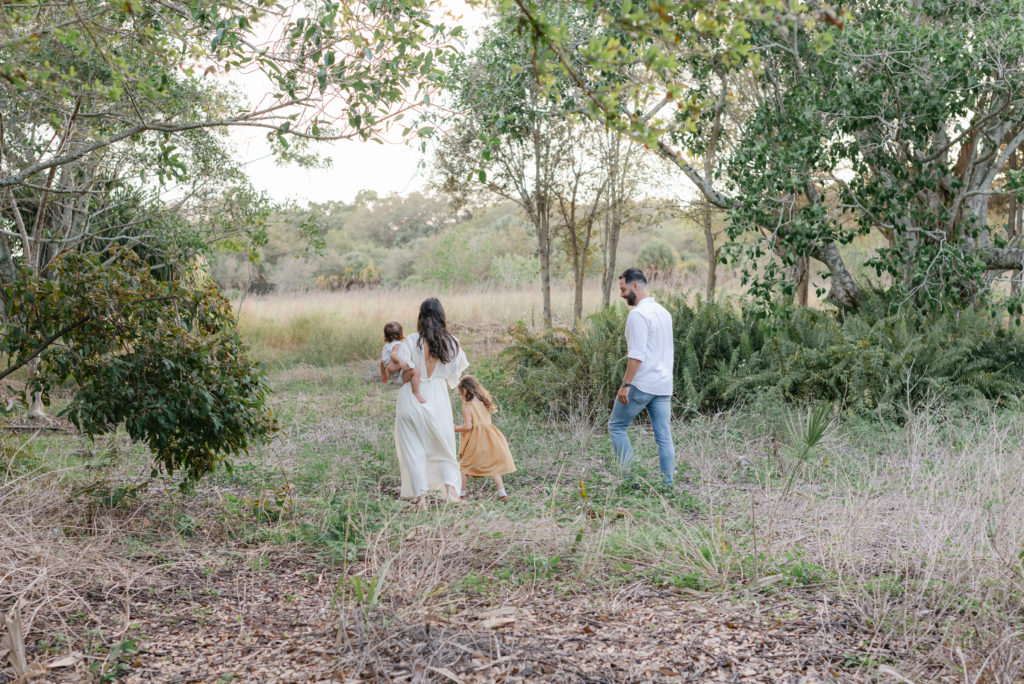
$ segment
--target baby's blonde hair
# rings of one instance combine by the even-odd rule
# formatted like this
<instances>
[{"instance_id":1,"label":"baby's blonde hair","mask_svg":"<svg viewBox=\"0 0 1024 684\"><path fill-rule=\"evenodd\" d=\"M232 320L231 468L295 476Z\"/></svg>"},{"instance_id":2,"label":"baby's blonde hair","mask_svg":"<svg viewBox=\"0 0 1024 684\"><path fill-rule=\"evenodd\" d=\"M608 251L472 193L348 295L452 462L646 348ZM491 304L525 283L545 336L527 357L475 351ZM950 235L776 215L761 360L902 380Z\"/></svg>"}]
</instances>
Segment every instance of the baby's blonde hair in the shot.
<instances>
[{"instance_id":1,"label":"baby's blonde hair","mask_svg":"<svg viewBox=\"0 0 1024 684\"><path fill-rule=\"evenodd\" d=\"M466 375L459 381L458 388L465 401L471 401L477 398L487 408L489 412L494 413L499 409L490 394L482 386L474 376L470 375Z\"/></svg>"}]
</instances>

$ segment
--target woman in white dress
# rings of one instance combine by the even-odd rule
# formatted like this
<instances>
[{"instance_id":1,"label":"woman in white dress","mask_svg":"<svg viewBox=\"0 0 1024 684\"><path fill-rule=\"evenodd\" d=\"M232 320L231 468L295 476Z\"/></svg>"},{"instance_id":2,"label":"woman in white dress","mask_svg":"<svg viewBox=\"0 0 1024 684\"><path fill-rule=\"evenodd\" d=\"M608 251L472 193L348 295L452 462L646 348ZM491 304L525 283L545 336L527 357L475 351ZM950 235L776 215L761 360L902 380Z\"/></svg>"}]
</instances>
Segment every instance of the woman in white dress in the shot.
<instances>
[{"instance_id":1,"label":"woman in white dress","mask_svg":"<svg viewBox=\"0 0 1024 684\"><path fill-rule=\"evenodd\" d=\"M418 369L420 374L420 391L426 401L422 404L413 396L411 385L407 382L399 389L396 408L395 435L401 478L401 496L409 498L422 510L426 507L425 494L429 489L441 490L448 501L457 502L461 476L457 456L453 416L449 391L455 388L462 374L469 364L458 340L448 332L443 308L437 298L428 298L421 305L418 321L418 332L407 337L398 349L398 357L410 366Z\"/></svg>"}]
</instances>

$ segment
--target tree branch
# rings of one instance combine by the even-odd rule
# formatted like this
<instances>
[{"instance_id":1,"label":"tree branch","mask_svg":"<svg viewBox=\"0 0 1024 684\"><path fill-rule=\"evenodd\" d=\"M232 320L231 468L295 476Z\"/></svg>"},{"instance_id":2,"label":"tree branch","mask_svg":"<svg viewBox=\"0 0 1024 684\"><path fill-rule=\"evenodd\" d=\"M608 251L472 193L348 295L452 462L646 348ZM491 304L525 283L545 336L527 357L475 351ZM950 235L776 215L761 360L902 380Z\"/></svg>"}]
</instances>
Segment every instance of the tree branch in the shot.
<instances>
[{"instance_id":1,"label":"tree branch","mask_svg":"<svg viewBox=\"0 0 1024 684\"><path fill-rule=\"evenodd\" d=\"M19 362L0 373L1 380L28 364L47 348L60 338L78 328L93 320L101 320L104 316L97 318L86 316L66 326L47 338L34 350L26 357L22 358ZM170 300L178 298L171 295L165 295L146 298L127 303L115 311L119 313L132 306L149 302Z\"/></svg>"},{"instance_id":2,"label":"tree branch","mask_svg":"<svg viewBox=\"0 0 1024 684\"><path fill-rule=\"evenodd\" d=\"M680 152L671 148L664 140L658 140L658 151L661 156L676 165L697 187L711 204L723 209L730 209L734 203L733 199L721 193L713 188L709 179L703 176L689 164L684 161Z\"/></svg>"}]
</instances>

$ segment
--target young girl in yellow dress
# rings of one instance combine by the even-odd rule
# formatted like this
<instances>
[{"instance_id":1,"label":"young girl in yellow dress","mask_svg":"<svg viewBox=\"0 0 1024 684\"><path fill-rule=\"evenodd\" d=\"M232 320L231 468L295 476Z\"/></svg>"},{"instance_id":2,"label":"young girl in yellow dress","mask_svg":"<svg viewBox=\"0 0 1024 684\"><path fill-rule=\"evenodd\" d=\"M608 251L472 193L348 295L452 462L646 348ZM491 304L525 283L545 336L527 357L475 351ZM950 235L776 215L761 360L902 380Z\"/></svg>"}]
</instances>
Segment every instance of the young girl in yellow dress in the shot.
<instances>
[{"instance_id":1,"label":"young girl in yellow dress","mask_svg":"<svg viewBox=\"0 0 1024 684\"><path fill-rule=\"evenodd\" d=\"M455 427L455 431L462 434L459 452L459 463L462 476L461 499L466 500L466 491L469 477L493 477L499 499L505 503L509 498L504 488L502 476L516 471L507 441L501 432L492 423L490 414L497 411L497 407L490 395L472 375L466 375L459 381L458 388L463 401L463 425Z\"/></svg>"}]
</instances>

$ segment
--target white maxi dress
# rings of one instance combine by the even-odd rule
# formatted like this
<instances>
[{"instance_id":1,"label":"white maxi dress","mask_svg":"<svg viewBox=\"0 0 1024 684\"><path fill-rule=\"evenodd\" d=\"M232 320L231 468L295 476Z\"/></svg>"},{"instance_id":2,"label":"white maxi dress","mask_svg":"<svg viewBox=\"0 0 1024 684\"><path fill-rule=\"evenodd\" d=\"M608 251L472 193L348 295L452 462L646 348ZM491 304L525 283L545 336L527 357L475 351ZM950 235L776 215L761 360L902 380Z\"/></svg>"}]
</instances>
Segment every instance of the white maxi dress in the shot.
<instances>
[{"instance_id":1,"label":"white maxi dress","mask_svg":"<svg viewBox=\"0 0 1024 684\"><path fill-rule=\"evenodd\" d=\"M395 438L401 478L401 496L416 498L431 489L444 491L445 485L451 485L457 493L461 485L461 476L458 463L451 401L449 391L457 386L459 379L469 364L460 344L454 358L445 365L438 361L429 378L424 351L419 344L420 335L416 333L406 338L398 349L399 358L420 370L420 392L427 401L421 404L413 395L411 383L404 383L399 390L396 405Z\"/></svg>"}]
</instances>

